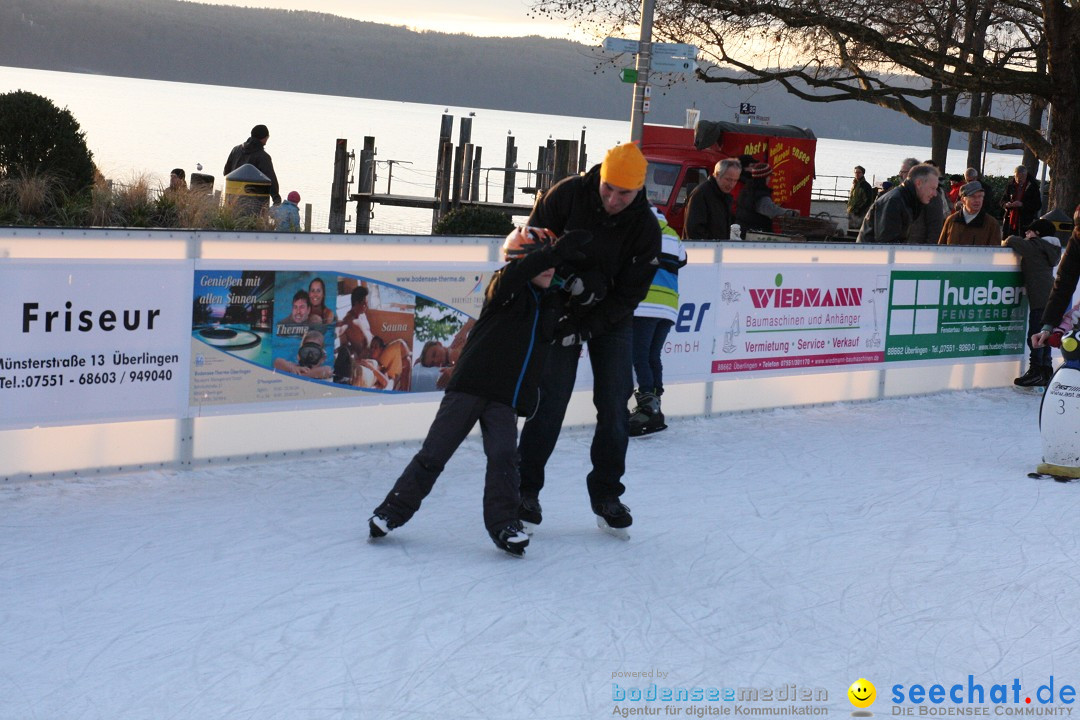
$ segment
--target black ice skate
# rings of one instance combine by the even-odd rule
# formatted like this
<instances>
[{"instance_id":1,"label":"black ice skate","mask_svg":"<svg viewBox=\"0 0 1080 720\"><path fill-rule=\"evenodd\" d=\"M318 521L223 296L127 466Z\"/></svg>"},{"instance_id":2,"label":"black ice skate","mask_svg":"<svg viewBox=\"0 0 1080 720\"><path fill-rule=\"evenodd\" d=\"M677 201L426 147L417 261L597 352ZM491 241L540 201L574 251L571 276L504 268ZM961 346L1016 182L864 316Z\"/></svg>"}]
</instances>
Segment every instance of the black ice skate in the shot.
<instances>
[{"instance_id":1,"label":"black ice skate","mask_svg":"<svg viewBox=\"0 0 1080 720\"><path fill-rule=\"evenodd\" d=\"M369 540L376 540L384 537L392 530L396 529L400 525L390 520L387 516L377 513L370 518L368 523L369 531Z\"/></svg>"},{"instance_id":2,"label":"black ice skate","mask_svg":"<svg viewBox=\"0 0 1080 720\"><path fill-rule=\"evenodd\" d=\"M660 409L660 401L659 396L653 393L639 390L634 394L638 404L632 412L629 421L629 436L637 437L661 431L667 428L663 414Z\"/></svg>"},{"instance_id":3,"label":"black ice skate","mask_svg":"<svg viewBox=\"0 0 1080 720\"><path fill-rule=\"evenodd\" d=\"M490 531L490 535L497 547L516 557L520 557L525 554L525 550L530 541L528 536L525 533L520 522L513 522L497 531Z\"/></svg>"},{"instance_id":4,"label":"black ice skate","mask_svg":"<svg viewBox=\"0 0 1080 720\"><path fill-rule=\"evenodd\" d=\"M629 508L617 500L593 502L592 508L597 518L597 524L600 529L607 533L624 540L629 540L628 528L632 525L632 517Z\"/></svg>"}]
</instances>

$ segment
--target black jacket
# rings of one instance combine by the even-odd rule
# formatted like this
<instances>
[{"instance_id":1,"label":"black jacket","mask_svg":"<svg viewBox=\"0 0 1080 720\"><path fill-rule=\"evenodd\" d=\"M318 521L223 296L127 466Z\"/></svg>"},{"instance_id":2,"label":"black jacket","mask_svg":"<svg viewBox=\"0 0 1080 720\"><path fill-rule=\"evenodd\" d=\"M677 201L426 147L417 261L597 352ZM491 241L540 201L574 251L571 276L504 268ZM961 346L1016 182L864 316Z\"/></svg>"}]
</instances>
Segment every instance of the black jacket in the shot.
<instances>
[{"instance_id":1,"label":"black jacket","mask_svg":"<svg viewBox=\"0 0 1080 720\"><path fill-rule=\"evenodd\" d=\"M592 232L592 242L584 247L585 259L574 264L579 270L599 270L607 280L606 295L599 303L588 307L572 306L569 310L572 325L595 336L608 332L631 318L638 304L647 294L657 267L661 246L661 229L642 190L624 210L615 215L609 215L604 209L599 193L599 164L585 174L564 178L537 200L528 222L530 226L547 228L560 235L569 230L582 229Z\"/></svg>"},{"instance_id":2,"label":"black jacket","mask_svg":"<svg viewBox=\"0 0 1080 720\"><path fill-rule=\"evenodd\" d=\"M562 312L565 293L554 289L543 290L532 284L530 279L555 265L550 250L544 248L512 261L495 273L485 290L485 301L477 322L470 332L446 389L466 393L504 403L514 408L519 415L530 416L539 402L538 383L552 342L554 327Z\"/></svg>"},{"instance_id":3,"label":"black jacket","mask_svg":"<svg viewBox=\"0 0 1080 720\"><path fill-rule=\"evenodd\" d=\"M224 167L224 176L241 166L250 163L270 179L270 195L275 205L281 203L281 199L278 180L273 165L271 157L265 150L262 142L251 136L247 141L234 147L231 151Z\"/></svg>"},{"instance_id":4,"label":"black jacket","mask_svg":"<svg viewBox=\"0 0 1080 720\"><path fill-rule=\"evenodd\" d=\"M684 224L684 238L688 240L730 240L730 226L735 220L735 215L732 196L722 192L713 177L709 177L695 188L690 195L687 203Z\"/></svg>"}]
</instances>

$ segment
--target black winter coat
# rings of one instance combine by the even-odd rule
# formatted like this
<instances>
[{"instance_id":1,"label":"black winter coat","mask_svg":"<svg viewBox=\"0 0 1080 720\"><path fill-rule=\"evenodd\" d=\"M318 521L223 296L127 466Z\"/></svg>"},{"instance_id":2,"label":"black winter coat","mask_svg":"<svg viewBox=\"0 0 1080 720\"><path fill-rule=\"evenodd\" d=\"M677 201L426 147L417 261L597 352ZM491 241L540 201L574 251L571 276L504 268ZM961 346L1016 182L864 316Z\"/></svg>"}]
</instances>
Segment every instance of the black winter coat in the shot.
<instances>
[{"instance_id":1,"label":"black winter coat","mask_svg":"<svg viewBox=\"0 0 1080 720\"><path fill-rule=\"evenodd\" d=\"M546 228L560 235L569 230L582 229L592 232L592 242L584 247L585 260L573 263L581 271L599 270L606 279L606 295L599 303L588 307L573 305L568 309L572 325L595 336L603 334L629 320L638 304L647 294L657 267L661 248L661 229L642 190L624 210L612 216L605 211L599 193L599 164L584 174L565 178L538 199L527 224Z\"/></svg>"},{"instance_id":2,"label":"black winter coat","mask_svg":"<svg viewBox=\"0 0 1080 720\"><path fill-rule=\"evenodd\" d=\"M241 166L250 163L270 179L270 195L275 205L281 203L279 184L273 165L271 157L265 150L262 142L251 136L248 140L232 149L224 167L224 176Z\"/></svg>"},{"instance_id":3,"label":"black winter coat","mask_svg":"<svg viewBox=\"0 0 1080 720\"><path fill-rule=\"evenodd\" d=\"M533 277L555 265L550 250L542 249L510 262L494 274L485 291L485 301L477 322L470 332L447 386L447 390L462 392L508 404L521 416L531 415L539 400L539 380L550 349L555 325L563 310L564 293L554 289L541 289L530 283Z\"/></svg>"}]
</instances>

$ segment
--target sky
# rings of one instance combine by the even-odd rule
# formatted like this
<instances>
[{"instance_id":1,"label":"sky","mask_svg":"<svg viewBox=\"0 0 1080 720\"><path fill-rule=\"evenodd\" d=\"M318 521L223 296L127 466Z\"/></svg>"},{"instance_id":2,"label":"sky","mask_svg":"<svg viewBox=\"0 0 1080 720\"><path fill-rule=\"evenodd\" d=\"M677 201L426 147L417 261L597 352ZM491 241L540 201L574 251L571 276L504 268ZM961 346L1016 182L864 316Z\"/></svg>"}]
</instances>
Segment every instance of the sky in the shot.
<instances>
[{"instance_id":1,"label":"sky","mask_svg":"<svg viewBox=\"0 0 1080 720\"><path fill-rule=\"evenodd\" d=\"M307 10L332 14L376 23L405 26L415 29L452 33L465 33L481 36L516 36L541 35L550 37L569 38L581 41L586 38L576 37L570 24L560 24L544 19L531 18L528 11L531 3L524 0L460 0L450 3L440 0L407 0L395 3L384 0L199 0L203 3L281 9Z\"/></svg>"}]
</instances>

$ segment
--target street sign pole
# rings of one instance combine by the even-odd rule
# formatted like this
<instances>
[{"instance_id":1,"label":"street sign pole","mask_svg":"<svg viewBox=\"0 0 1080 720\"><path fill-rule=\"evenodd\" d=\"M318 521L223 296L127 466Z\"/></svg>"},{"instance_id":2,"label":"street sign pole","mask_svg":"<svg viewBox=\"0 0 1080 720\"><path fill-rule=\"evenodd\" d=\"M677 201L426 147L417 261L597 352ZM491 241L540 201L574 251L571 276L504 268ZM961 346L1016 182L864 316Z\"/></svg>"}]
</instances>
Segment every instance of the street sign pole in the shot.
<instances>
[{"instance_id":1,"label":"street sign pole","mask_svg":"<svg viewBox=\"0 0 1080 720\"><path fill-rule=\"evenodd\" d=\"M631 115L631 131L630 140L634 142L641 142L643 131L645 107L645 88L648 84L651 58L651 43L654 8L654 0L643 0L642 5L639 50L637 58L638 77L634 88L634 92Z\"/></svg>"}]
</instances>

